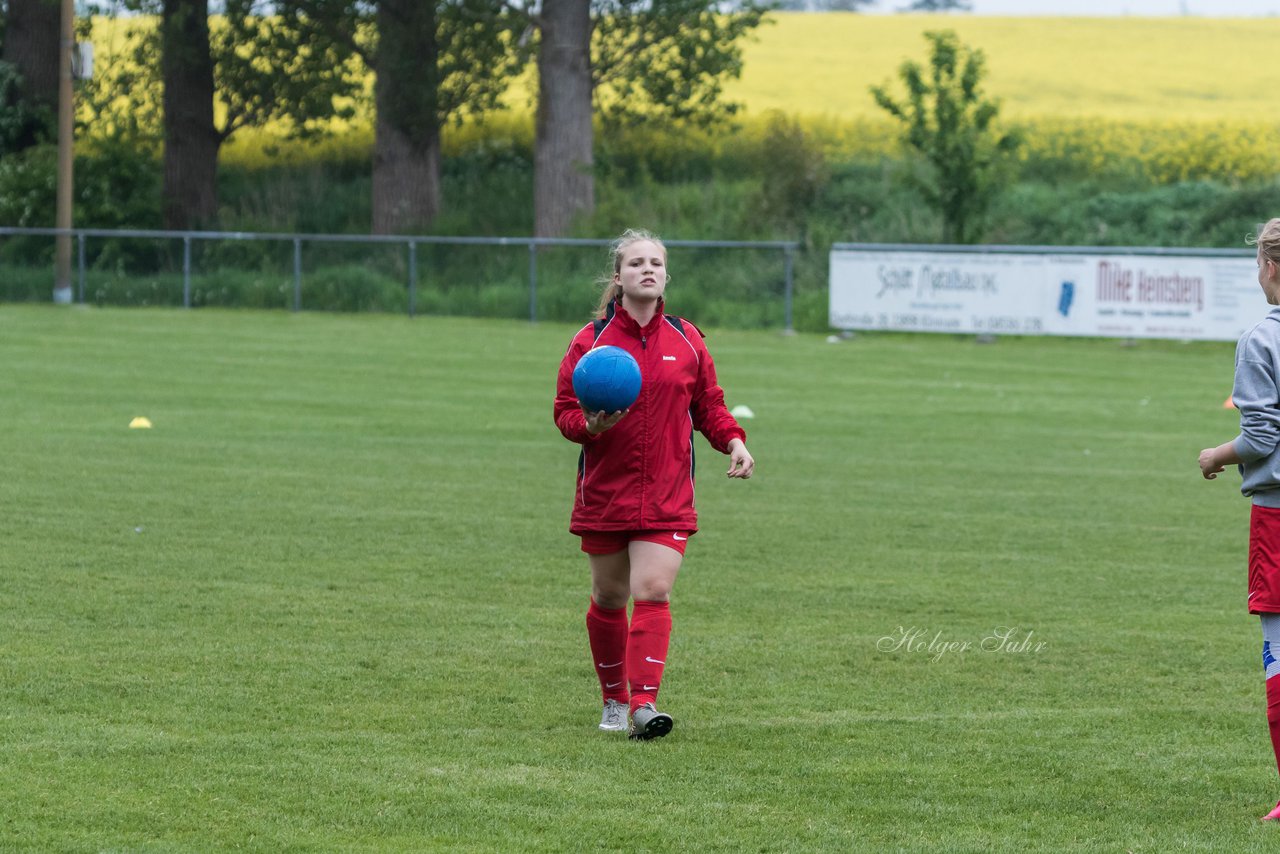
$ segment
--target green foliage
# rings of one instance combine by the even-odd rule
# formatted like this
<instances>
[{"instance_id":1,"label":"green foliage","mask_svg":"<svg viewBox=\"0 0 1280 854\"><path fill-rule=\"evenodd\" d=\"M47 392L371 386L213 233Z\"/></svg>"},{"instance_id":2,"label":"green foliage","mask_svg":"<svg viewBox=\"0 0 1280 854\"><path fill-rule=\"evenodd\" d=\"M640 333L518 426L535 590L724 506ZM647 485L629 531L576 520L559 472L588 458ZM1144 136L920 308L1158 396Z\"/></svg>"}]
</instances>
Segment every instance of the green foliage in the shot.
<instances>
[{"instance_id":1,"label":"green foliage","mask_svg":"<svg viewBox=\"0 0 1280 854\"><path fill-rule=\"evenodd\" d=\"M15 66L10 63L0 61L0 158L10 155L47 141L54 137L54 116L48 108L33 104L22 97L21 90L22 78Z\"/></svg>"},{"instance_id":2,"label":"green foliage","mask_svg":"<svg viewBox=\"0 0 1280 854\"><path fill-rule=\"evenodd\" d=\"M73 200L73 224L81 228L134 229L159 228L161 224L158 207L160 173L158 166L149 156L132 148L103 144L91 155L77 155L74 166L76 189ZM51 227L55 219L56 174L57 148L46 144L0 160L0 223L21 227ZM111 239L93 243L87 261L95 265L118 266L151 265L155 250L127 240ZM0 248L0 257L15 259L52 258L52 245L42 238L15 238Z\"/></svg>"},{"instance_id":3,"label":"green foliage","mask_svg":"<svg viewBox=\"0 0 1280 854\"><path fill-rule=\"evenodd\" d=\"M445 160L441 170L445 198L453 200L447 210L434 223L433 232L446 235L510 235L531 233L533 214L532 187L532 149L499 138L492 143L476 147L456 157ZM474 200L484 200L484 204L474 204Z\"/></svg>"},{"instance_id":4,"label":"green foliage","mask_svg":"<svg viewBox=\"0 0 1280 854\"><path fill-rule=\"evenodd\" d=\"M514 77L530 58L532 45L521 39L526 20L507 3L496 0L451 0L438 3L440 22L439 90L437 97L437 114L441 122L450 121L460 123L464 118L483 115L502 109L502 100ZM416 78L415 68L406 68L408 81ZM413 53L412 49L405 54L407 61L412 61Z\"/></svg>"},{"instance_id":5,"label":"green foliage","mask_svg":"<svg viewBox=\"0 0 1280 854\"><path fill-rule=\"evenodd\" d=\"M498 110L511 78L528 60L528 45L519 41L520 29L526 20L506 3L486 0L286 0L275 5L300 30L342 45L359 59L365 69L376 69L382 116L412 139L421 140L434 135L441 124Z\"/></svg>"},{"instance_id":6,"label":"green foliage","mask_svg":"<svg viewBox=\"0 0 1280 854\"><path fill-rule=\"evenodd\" d=\"M249 232L368 233L370 220L371 192L367 161L354 169L345 161L249 168L224 165L219 171L219 198L224 200L221 218L226 227Z\"/></svg>"},{"instance_id":7,"label":"green foliage","mask_svg":"<svg viewBox=\"0 0 1280 854\"><path fill-rule=\"evenodd\" d=\"M219 131L224 140L241 127L257 127L272 123L284 125L290 138L311 138L326 132L327 121L350 119L355 113L349 101L362 90L359 65L349 46L282 6L281 14L270 14L259 0L225 0L219 26L210 29L210 50L215 62L215 89L227 109Z\"/></svg>"},{"instance_id":8,"label":"green foliage","mask_svg":"<svg viewBox=\"0 0 1280 854\"><path fill-rule=\"evenodd\" d=\"M353 100L363 92L362 70L348 45L294 13L285 5L268 11L259 0L227 0L208 28L209 51L213 62L216 97L221 106L216 133L221 140L231 139L240 128L270 125L286 140L312 139L329 132L329 121L349 119L354 115ZM100 52L94 79L85 83L79 111L81 123L94 125L96 135L113 135L136 142L157 142L162 134L162 36L159 0L125 0L125 8L141 14L129 17L122 42L130 48Z\"/></svg>"},{"instance_id":9,"label":"green foliage","mask_svg":"<svg viewBox=\"0 0 1280 854\"><path fill-rule=\"evenodd\" d=\"M300 294L303 308L308 311L407 313L408 296L405 284L360 266L339 266L321 269L304 277ZM292 275L286 271L248 270L229 267L192 274L189 284L191 308L216 307L251 309L292 309L295 289ZM133 274L120 270L96 268L86 272L84 298L90 305L129 307L179 307L184 305L183 279L179 272ZM52 285L51 270L11 265L0 265L0 302L47 302ZM78 293L79 283L72 281Z\"/></svg>"},{"instance_id":10,"label":"green foliage","mask_svg":"<svg viewBox=\"0 0 1280 854\"><path fill-rule=\"evenodd\" d=\"M1104 183L1084 182L1067 186L1028 182L1013 186L993 208L991 239L998 243L1065 245L1215 247L1240 248L1264 212L1280 209L1280 182L1275 181L1241 188L1217 182L1190 182L1118 192Z\"/></svg>"},{"instance_id":11,"label":"green foliage","mask_svg":"<svg viewBox=\"0 0 1280 854\"><path fill-rule=\"evenodd\" d=\"M1016 133L999 131L993 123L998 113L998 102L985 97L980 88L985 69L983 52L965 47L953 31L926 32L930 47L929 74L915 61L904 62L899 73L906 90L905 101L892 97L884 85L871 88L877 104L903 124L903 141L927 162L927 176L908 176L943 217L943 242L977 243L985 226L984 219L997 193L1011 178L1009 167L1020 140Z\"/></svg>"},{"instance_id":12,"label":"green foliage","mask_svg":"<svg viewBox=\"0 0 1280 854\"><path fill-rule=\"evenodd\" d=\"M39 268L7 263L3 260L9 254L12 247L13 239L9 237L0 247L0 301L16 303L41 302L46 304L50 300L54 282L54 277L51 256L47 265Z\"/></svg>"},{"instance_id":13,"label":"green foliage","mask_svg":"<svg viewBox=\"0 0 1280 854\"><path fill-rule=\"evenodd\" d=\"M726 4L696 0L596 0L591 4L594 27L591 64L594 84L605 121L611 126L628 124L659 113L671 120L699 125L713 124L737 112L740 105L722 99L724 82L742 75L742 40L765 21L770 4L747 0Z\"/></svg>"},{"instance_id":14,"label":"green foliage","mask_svg":"<svg viewBox=\"0 0 1280 854\"><path fill-rule=\"evenodd\" d=\"M755 171L761 176L761 199L759 210L762 217L778 231L804 239L807 224L830 176L822 151L814 143L799 122L780 113L773 113L770 117L760 151L760 159Z\"/></svg>"},{"instance_id":15,"label":"green foliage","mask_svg":"<svg viewBox=\"0 0 1280 854\"><path fill-rule=\"evenodd\" d=\"M51 227L54 221L57 173L56 174L57 152L56 146L44 145L0 158L0 222L15 227Z\"/></svg>"},{"instance_id":16,"label":"green foliage","mask_svg":"<svg viewBox=\"0 0 1280 854\"><path fill-rule=\"evenodd\" d=\"M151 154L128 145L107 140L76 156L73 168L75 187L73 203L73 221L79 228L160 228L159 203L160 167ZM0 223L21 227L52 227L55 212L57 150L55 145L42 145L0 159Z\"/></svg>"},{"instance_id":17,"label":"green foliage","mask_svg":"<svg viewBox=\"0 0 1280 854\"><path fill-rule=\"evenodd\" d=\"M93 77L78 84L76 102L76 134L79 139L87 137L116 139L141 146L158 147L163 137L162 82L159 75L160 34L156 7L131 1L128 6L148 13L119 18L118 37L99 46L95 53L95 72ZM77 18L77 26L90 26L90 17ZM89 33L80 35L87 40Z\"/></svg>"},{"instance_id":18,"label":"green foliage","mask_svg":"<svg viewBox=\"0 0 1280 854\"><path fill-rule=\"evenodd\" d=\"M607 121L597 121L596 172L601 181L622 184L642 184L647 181L678 183L697 180L708 181L722 176L733 178L739 177L742 171L734 169L725 151L723 136L708 128L690 124L648 120L622 128L610 126ZM738 166L748 166L745 158L738 158Z\"/></svg>"},{"instance_id":19,"label":"green foliage","mask_svg":"<svg viewBox=\"0 0 1280 854\"><path fill-rule=\"evenodd\" d=\"M309 310L352 312L389 312L402 314L407 311L408 301L406 284L363 266L348 265L322 268L306 276L301 296L303 307Z\"/></svg>"},{"instance_id":20,"label":"green foliage","mask_svg":"<svg viewBox=\"0 0 1280 854\"><path fill-rule=\"evenodd\" d=\"M738 237L764 237L769 235L755 218L753 209L759 202L759 183L749 178L732 180L725 178L712 183L705 181L658 182L652 179L623 183L609 183L600 187L600 200L586 236L612 238L627 228L638 224L650 227L664 237L690 239L717 239L728 233Z\"/></svg>"}]
</instances>

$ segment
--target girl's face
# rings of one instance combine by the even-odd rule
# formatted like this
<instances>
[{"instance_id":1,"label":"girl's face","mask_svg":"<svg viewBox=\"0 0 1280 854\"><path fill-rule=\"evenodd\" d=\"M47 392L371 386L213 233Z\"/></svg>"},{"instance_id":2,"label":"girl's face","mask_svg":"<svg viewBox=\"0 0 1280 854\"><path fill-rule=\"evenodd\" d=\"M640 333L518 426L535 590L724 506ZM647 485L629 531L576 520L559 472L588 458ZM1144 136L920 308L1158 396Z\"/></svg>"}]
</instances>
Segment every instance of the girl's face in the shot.
<instances>
[{"instance_id":1,"label":"girl's face","mask_svg":"<svg viewBox=\"0 0 1280 854\"><path fill-rule=\"evenodd\" d=\"M1257 257L1259 283L1269 304L1274 305L1280 305L1280 265L1268 258L1259 250Z\"/></svg>"},{"instance_id":2,"label":"girl's face","mask_svg":"<svg viewBox=\"0 0 1280 854\"><path fill-rule=\"evenodd\" d=\"M622 249L619 269L614 278L615 284L620 286L624 298L634 301L645 300L655 300L663 296L667 279L665 250L660 244L647 240L641 240L631 243Z\"/></svg>"}]
</instances>

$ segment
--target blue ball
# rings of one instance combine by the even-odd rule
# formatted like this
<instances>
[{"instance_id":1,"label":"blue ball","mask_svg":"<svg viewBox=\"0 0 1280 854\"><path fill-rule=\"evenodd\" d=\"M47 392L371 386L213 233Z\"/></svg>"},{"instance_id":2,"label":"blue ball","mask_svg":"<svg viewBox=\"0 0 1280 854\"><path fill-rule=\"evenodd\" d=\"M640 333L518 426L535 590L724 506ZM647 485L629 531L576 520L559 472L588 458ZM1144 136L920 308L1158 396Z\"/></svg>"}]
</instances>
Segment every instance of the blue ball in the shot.
<instances>
[{"instance_id":1,"label":"blue ball","mask_svg":"<svg viewBox=\"0 0 1280 854\"><path fill-rule=\"evenodd\" d=\"M639 365L631 354L619 347L606 345L592 349L581 358L573 371L573 388L580 402L590 412L602 411L610 413L626 409L634 403L639 395L642 381Z\"/></svg>"}]
</instances>

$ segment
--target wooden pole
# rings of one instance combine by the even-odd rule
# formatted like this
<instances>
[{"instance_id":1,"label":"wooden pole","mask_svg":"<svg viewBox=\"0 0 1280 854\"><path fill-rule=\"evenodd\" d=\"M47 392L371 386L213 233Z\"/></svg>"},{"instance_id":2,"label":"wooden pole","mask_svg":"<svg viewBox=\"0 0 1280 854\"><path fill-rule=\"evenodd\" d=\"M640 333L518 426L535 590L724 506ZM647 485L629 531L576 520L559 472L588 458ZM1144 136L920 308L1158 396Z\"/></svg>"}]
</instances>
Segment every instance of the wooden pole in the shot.
<instances>
[{"instance_id":1,"label":"wooden pole","mask_svg":"<svg viewBox=\"0 0 1280 854\"><path fill-rule=\"evenodd\" d=\"M56 216L55 228L68 231L72 228L73 145L74 109L72 56L75 49L74 30L74 0L62 0L59 63L58 146L57 169ZM72 303L71 263L72 241L70 233L56 235L53 301L60 304Z\"/></svg>"}]
</instances>

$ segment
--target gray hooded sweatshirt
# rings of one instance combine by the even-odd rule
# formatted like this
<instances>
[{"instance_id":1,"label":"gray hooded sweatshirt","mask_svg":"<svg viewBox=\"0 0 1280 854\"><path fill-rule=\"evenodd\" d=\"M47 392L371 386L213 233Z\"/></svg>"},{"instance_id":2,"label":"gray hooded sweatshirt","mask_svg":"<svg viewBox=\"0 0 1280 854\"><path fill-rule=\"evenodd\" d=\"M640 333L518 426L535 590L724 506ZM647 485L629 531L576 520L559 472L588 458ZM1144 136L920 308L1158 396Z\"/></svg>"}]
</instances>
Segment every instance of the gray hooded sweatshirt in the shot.
<instances>
[{"instance_id":1,"label":"gray hooded sweatshirt","mask_svg":"<svg viewBox=\"0 0 1280 854\"><path fill-rule=\"evenodd\" d=\"M1260 322L1240 338L1237 346L1234 384L1232 399L1240 414L1240 434L1232 441L1235 451L1243 462L1240 468L1243 479L1241 491L1257 505L1280 509L1280 308L1275 308Z\"/></svg>"}]
</instances>

